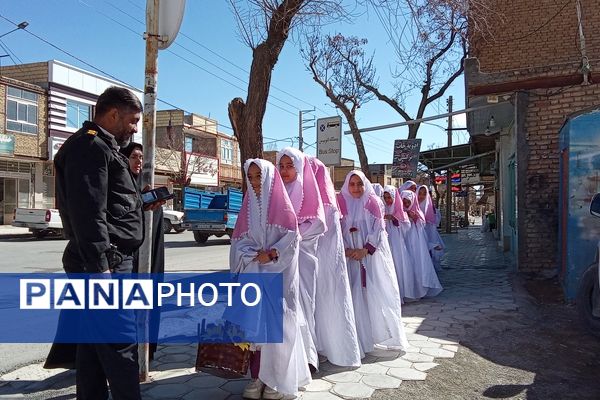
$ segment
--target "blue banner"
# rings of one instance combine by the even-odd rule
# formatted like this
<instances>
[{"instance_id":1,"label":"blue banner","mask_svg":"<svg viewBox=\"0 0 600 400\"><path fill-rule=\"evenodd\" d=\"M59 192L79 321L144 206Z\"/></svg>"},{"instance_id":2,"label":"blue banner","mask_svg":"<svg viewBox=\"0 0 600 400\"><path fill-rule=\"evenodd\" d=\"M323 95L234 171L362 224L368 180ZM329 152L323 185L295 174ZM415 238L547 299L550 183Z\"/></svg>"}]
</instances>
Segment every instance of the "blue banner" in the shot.
<instances>
[{"instance_id":1,"label":"blue banner","mask_svg":"<svg viewBox=\"0 0 600 400\"><path fill-rule=\"evenodd\" d=\"M234 274L224 273L200 274L165 273L155 274L0 274L0 336L0 343L127 343L134 342L179 343L203 342L224 343L281 343L283 339L283 280L281 274ZM146 324L151 329L142 329Z\"/></svg>"}]
</instances>

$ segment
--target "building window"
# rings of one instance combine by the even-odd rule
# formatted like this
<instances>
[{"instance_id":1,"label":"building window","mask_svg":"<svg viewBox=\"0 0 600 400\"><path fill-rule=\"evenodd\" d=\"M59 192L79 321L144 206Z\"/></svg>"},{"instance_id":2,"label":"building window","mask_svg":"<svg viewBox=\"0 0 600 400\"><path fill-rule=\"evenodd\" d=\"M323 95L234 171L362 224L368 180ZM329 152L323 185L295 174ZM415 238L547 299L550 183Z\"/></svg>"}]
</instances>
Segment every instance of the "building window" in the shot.
<instances>
[{"instance_id":1,"label":"building window","mask_svg":"<svg viewBox=\"0 0 600 400\"><path fill-rule=\"evenodd\" d=\"M90 105L71 100L67 100L67 121L66 123L67 127L79 129L83 124L84 121L90 120L91 111L91 107Z\"/></svg>"},{"instance_id":2,"label":"building window","mask_svg":"<svg viewBox=\"0 0 600 400\"><path fill-rule=\"evenodd\" d=\"M232 165L233 163L233 143L231 140L225 139L221 139L221 161L222 163Z\"/></svg>"},{"instance_id":3,"label":"building window","mask_svg":"<svg viewBox=\"0 0 600 400\"><path fill-rule=\"evenodd\" d=\"M38 134L38 107L37 103L38 95L35 93L12 87L8 87L7 100L7 107L6 111L7 115L6 129L11 131L34 134Z\"/></svg>"},{"instance_id":4,"label":"building window","mask_svg":"<svg viewBox=\"0 0 600 400\"><path fill-rule=\"evenodd\" d=\"M189 136L185 136L185 142L184 146L185 152L192 153L193 151L193 137Z\"/></svg>"}]
</instances>

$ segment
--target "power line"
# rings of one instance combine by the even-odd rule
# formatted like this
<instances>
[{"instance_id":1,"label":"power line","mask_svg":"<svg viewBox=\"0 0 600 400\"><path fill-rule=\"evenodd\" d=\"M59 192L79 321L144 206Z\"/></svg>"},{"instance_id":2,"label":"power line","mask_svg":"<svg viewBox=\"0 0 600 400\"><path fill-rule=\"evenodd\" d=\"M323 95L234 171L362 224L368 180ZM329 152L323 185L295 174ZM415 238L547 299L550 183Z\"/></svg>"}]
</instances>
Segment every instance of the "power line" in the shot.
<instances>
[{"instance_id":1,"label":"power line","mask_svg":"<svg viewBox=\"0 0 600 400\"><path fill-rule=\"evenodd\" d=\"M182 31L180 31L179 34L217 57L230 65L243 72L249 74L248 70L236 64L226 57L223 56L216 52ZM214 67L226 74L246 84L249 82L233 74L195 52L184 46L176 42L174 44L184 49ZM106 3L118 11L139 23L145 26L145 22L109 1L104 0ZM327 113L325 111L302 99L274 85L271 85L272 88L281 92L303 103L314 107L324 113ZM301 108L271 94L270 97L271 97L298 110ZM139 9L143 9L130 1L128 1Z\"/></svg>"},{"instance_id":2,"label":"power line","mask_svg":"<svg viewBox=\"0 0 600 400\"><path fill-rule=\"evenodd\" d=\"M212 72L192 61L169 49L166 51L197 68L214 77L244 92L247 90ZM80 0L81 3L88 7L137 36L142 37L144 35L138 32L97 8L92 6L84 1ZM194 52L175 42L177 46L181 47L224 72L245 83L246 82L232 74L231 74L205 59ZM267 103L283 111L295 116L296 113L275 104L271 102L267 101ZM279 99L276 99L283 102L294 108L295 106ZM112 6L122 12L117 6ZM135 19L135 17L131 16L130 17ZM136 19L137 22L142 22Z\"/></svg>"},{"instance_id":3,"label":"power line","mask_svg":"<svg viewBox=\"0 0 600 400\"><path fill-rule=\"evenodd\" d=\"M143 90L136 87L101 69L65 50L31 31L26 28L21 30L23 30L31 35L37 39L41 41L64 54L78 61L92 69L104 75L113 79L129 88L134 89L140 92L143 92ZM163 99L157 98L157 100L169 106L183 111L189 114L193 113L173 104ZM17 24L0 13L0 18L16 26ZM231 127L222 124L218 124L225 128L233 130Z\"/></svg>"}]
</instances>

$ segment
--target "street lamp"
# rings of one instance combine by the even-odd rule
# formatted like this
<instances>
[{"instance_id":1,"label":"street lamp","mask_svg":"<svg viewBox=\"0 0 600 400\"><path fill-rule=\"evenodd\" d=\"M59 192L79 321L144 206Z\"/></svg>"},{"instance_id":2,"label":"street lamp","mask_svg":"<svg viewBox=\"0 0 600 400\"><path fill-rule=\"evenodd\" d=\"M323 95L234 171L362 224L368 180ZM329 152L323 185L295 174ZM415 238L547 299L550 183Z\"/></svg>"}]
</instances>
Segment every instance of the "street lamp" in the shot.
<instances>
[{"instance_id":1,"label":"street lamp","mask_svg":"<svg viewBox=\"0 0 600 400\"><path fill-rule=\"evenodd\" d=\"M9 34L18 30L24 29L29 25L27 21L23 21L16 26L18 27L14 29L1 35L0 34L0 38L1 38Z\"/></svg>"}]
</instances>

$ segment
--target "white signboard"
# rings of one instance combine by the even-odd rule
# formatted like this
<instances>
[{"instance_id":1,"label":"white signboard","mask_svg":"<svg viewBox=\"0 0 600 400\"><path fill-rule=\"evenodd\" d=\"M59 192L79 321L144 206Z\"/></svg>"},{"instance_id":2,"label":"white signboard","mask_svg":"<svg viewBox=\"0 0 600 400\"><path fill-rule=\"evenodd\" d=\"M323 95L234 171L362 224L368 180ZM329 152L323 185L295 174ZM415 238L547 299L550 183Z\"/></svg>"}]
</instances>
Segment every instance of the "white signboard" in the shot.
<instances>
[{"instance_id":1,"label":"white signboard","mask_svg":"<svg viewBox=\"0 0 600 400\"><path fill-rule=\"evenodd\" d=\"M66 140L67 139L63 138L51 136L48 141L49 149L49 161L53 161L58 151L62 145Z\"/></svg>"},{"instance_id":2,"label":"white signboard","mask_svg":"<svg viewBox=\"0 0 600 400\"><path fill-rule=\"evenodd\" d=\"M317 158L323 162L327 166L333 166L340 165L341 161L341 128L342 122L340 116L318 119L316 124L317 130Z\"/></svg>"},{"instance_id":3,"label":"white signboard","mask_svg":"<svg viewBox=\"0 0 600 400\"><path fill-rule=\"evenodd\" d=\"M201 156L187 153L187 174L190 176L192 185L212 186L219 186L219 166L218 159L205 156Z\"/></svg>"}]
</instances>

